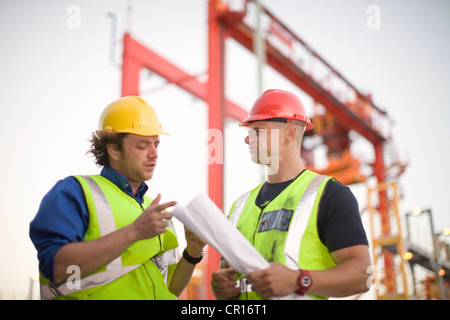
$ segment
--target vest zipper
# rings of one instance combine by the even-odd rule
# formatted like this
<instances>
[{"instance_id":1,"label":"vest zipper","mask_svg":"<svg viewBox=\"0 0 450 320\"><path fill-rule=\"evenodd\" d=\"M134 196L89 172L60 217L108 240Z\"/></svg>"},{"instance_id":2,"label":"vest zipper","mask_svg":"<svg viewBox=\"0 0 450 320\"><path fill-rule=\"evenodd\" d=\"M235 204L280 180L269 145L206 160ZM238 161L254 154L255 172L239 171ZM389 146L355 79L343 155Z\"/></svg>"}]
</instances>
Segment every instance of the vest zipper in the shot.
<instances>
[{"instance_id":1,"label":"vest zipper","mask_svg":"<svg viewBox=\"0 0 450 320\"><path fill-rule=\"evenodd\" d=\"M254 201L255 206L257 206L260 210L260 211L257 224L253 235L253 242L252 244L254 247L255 243L257 230L259 229L260 220L261 222L262 213L264 210L269 204L268 204L263 208L262 208L257 204L257 200L259 196L260 192L261 194L262 186L260 190L259 190L257 195Z\"/></svg>"},{"instance_id":2,"label":"vest zipper","mask_svg":"<svg viewBox=\"0 0 450 320\"><path fill-rule=\"evenodd\" d=\"M260 210L260 211L257 224L253 235L253 246L255 245L256 235L259 228L259 226L264 209L262 209L258 207Z\"/></svg>"}]
</instances>

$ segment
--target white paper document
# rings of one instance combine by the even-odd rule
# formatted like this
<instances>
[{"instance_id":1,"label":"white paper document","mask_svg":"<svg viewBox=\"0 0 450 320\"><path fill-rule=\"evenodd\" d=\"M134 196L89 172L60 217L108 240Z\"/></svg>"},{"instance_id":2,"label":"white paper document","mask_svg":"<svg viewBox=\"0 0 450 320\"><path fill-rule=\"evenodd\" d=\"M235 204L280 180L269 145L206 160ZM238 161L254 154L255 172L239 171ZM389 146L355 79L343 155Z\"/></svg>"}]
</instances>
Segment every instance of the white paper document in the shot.
<instances>
[{"instance_id":1,"label":"white paper document","mask_svg":"<svg viewBox=\"0 0 450 320\"><path fill-rule=\"evenodd\" d=\"M204 241L217 250L231 267L240 273L246 275L257 270L268 268L269 264L241 233L237 230L208 196L203 193L194 198L185 208L177 204L172 211L172 215L184 224L186 228L190 230Z\"/></svg>"}]
</instances>

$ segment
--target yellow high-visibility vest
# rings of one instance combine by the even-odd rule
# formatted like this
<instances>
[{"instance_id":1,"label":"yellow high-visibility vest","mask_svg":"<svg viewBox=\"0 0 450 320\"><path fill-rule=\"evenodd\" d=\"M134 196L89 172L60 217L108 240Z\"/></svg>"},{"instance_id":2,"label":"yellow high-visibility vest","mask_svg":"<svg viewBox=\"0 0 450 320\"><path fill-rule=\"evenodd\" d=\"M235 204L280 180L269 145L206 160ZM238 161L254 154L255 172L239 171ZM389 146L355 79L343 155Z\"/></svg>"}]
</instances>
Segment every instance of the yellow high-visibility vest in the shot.
<instances>
[{"instance_id":1,"label":"yellow high-visibility vest","mask_svg":"<svg viewBox=\"0 0 450 320\"><path fill-rule=\"evenodd\" d=\"M263 185L263 183L242 196L234 202L230 210L229 218L231 221L267 261L280 263L292 269L319 270L328 269L336 265L326 247L320 240L317 229L317 218L318 208L325 186L331 178L306 170L298 177L262 210L256 204L256 199ZM261 295L255 292L247 291L245 283L241 280L241 285L246 292L240 294L239 299L262 299ZM302 296L293 293L287 298L294 299L326 299L328 298L309 294Z\"/></svg>"},{"instance_id":2,"label":"yellow high-visibility vest","mask_svg":"<svg viewBox=\"0 0 450 320\"><path fill-rule=\"evenodd\" d=\"M158 299L165 300L178 298L167 289L172 273L178 261L178 243L173 226L171 221L165 233L150 239L139 240L125 250L122 254L107 265L80 279L69 277L68 281L57 286L41 275L41 299L50 299ZM134 199L125 193L109 180L99 175L90 176L74 176L80 183L84 192L89 213L89 225L83 241L88 241L96 239L130 224L135 220L152 201L149 197L145 196L142 206Z\"/></svg>"}]
</instances>

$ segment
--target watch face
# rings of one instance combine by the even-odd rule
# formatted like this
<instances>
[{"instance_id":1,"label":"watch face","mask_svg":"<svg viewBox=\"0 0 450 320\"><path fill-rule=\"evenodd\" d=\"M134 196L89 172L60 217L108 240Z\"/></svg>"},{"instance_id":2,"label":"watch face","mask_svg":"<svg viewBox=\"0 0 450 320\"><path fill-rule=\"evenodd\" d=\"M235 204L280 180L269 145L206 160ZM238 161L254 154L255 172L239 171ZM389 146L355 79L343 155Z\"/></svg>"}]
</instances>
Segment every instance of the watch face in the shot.
<instances>
[{"instance_id":1,"label":"watch face","mask_svg":"<svg viewBox=\"0 0 450 320\"><path fill-rule=\"evenodd\" d=\"M311 284L311 278L307 276L303 276L305 277L302 277L301 282L302 286L307 287L309 287Z\"/></svg>"}]
</instances>

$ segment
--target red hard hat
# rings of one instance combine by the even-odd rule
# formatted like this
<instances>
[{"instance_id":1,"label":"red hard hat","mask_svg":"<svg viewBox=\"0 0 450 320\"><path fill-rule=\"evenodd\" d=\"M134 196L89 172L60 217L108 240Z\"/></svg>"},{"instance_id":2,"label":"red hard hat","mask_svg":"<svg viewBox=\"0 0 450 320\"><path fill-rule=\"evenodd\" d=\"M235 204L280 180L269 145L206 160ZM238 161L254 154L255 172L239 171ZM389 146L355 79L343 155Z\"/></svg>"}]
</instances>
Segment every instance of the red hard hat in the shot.
<instances>
[{"instance_id":1,"label":"red hard hat","mask_svg":"<svg viewBox=\"0 0 450 320\"><path fill-rule=\"evenodd\" d=\"M240 126L248 126L251 121L260 121L279 118L291 120L298 120L306 123L306 130L313 129L314 126L306 115L306 111L302 103L298 97L292 93L287 91L276 89L271 89L264 92L256 101L253 105L248 116L244 121L240 123Z\"/></svg>"}]
</instances>

